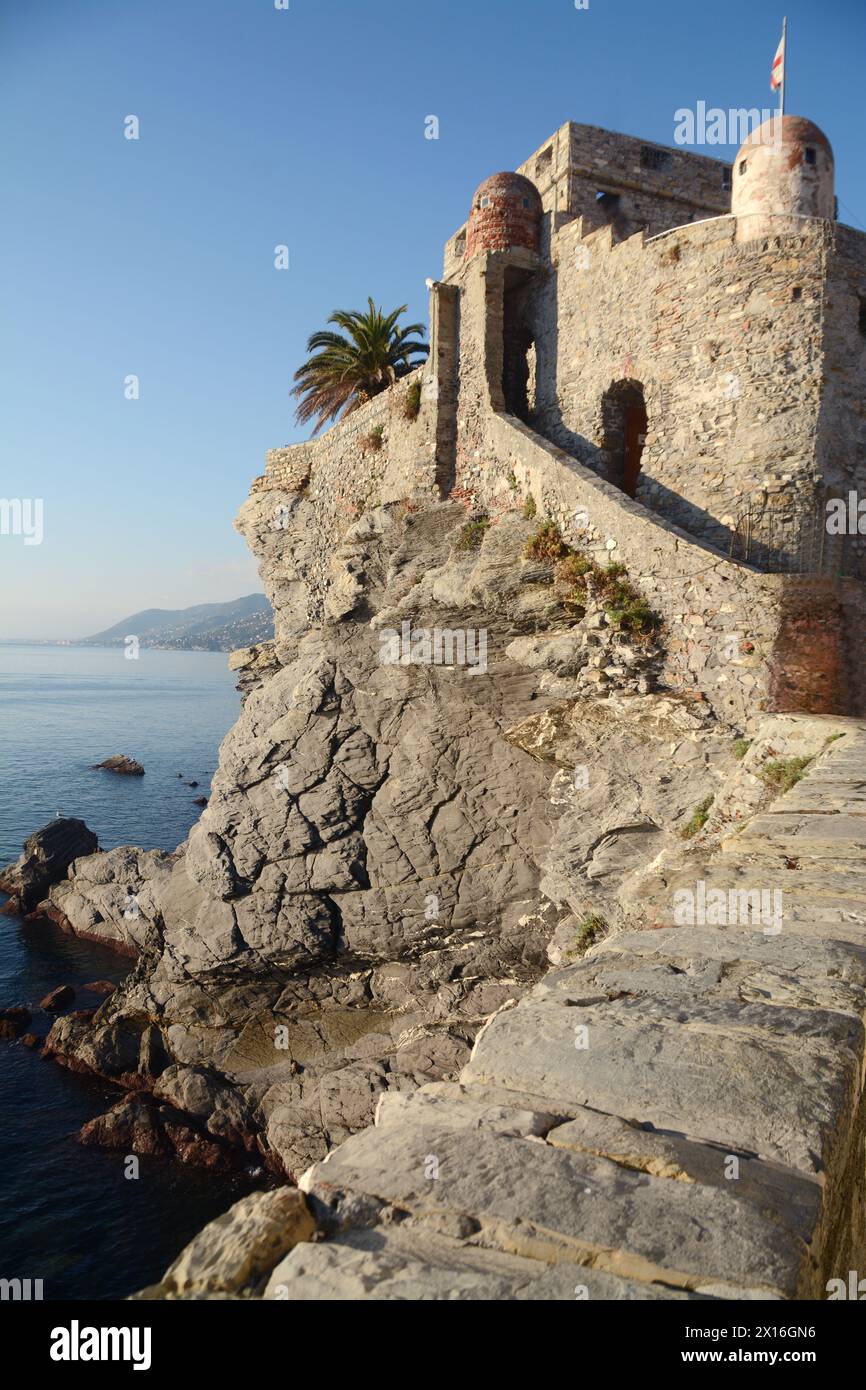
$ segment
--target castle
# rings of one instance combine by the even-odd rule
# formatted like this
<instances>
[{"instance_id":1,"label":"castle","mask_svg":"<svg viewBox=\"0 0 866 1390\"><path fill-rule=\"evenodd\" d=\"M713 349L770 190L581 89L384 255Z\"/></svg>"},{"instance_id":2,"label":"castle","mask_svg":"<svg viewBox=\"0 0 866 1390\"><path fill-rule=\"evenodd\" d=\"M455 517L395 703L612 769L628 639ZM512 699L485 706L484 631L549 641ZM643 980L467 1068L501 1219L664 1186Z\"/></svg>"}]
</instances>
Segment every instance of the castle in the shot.
<instances>
[{"instance_id":1,"label":"castle","mask_svg":"<svg viewBox=\"0 0 866 1390\"><path fill-rule=\"evenodd\" d=\"M317 501L323 544L332 543L357 510L425 490L434 496L458 495L493 517L531 495L541 514L552 517L574 546L624 561L664 618L669 632L667 680L675 687L701 695L734 724L758 709L860 714L866 705L866 674L854 635L863 627L866 550L860 537L827 535L826 500L862 494L866 483L866 235L836 222L833 149L817 125L786 115L753 130L732 164L569 121L515 172L495 174L478 186L467 222L446 242L443 279L430 283L431 347L417 420L405 407L411 382L402 381L314 442L271 452L260 488L308 491ZM364 449L374 428L385 441L380 453Z\"/></svg>"}]
</instances>

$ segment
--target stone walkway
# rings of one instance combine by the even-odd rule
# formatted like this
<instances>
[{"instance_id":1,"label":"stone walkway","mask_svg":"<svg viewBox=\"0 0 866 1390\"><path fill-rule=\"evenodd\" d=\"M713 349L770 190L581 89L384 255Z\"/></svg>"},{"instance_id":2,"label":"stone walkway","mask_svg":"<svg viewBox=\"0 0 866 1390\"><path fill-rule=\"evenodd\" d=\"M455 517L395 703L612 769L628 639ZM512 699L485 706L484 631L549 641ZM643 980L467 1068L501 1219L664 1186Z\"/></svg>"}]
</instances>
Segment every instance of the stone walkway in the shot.
<instances>
[{"instance_id":1,"label":"stone walkway","mask_svg":"<svg viewBox=\"0 0 866 1390\"><path fill-rule=\"evenodd\" d=\"M703 862L696 860L669 882L670 913L653 916L652 928L611 936L574 965L552 972L515 1007L501 1009L483 1029L459 1084L433 1083L411 1094L388 1093L380 1103L375 1127L349 1139L306 1173L301 1184L330 1239L297 1245L272 1272L265 1297L293 1299L522 1299L824 1298L828 1279L865 1267L863 1205L864 1149L863 1085L866 994L866 725L854 723L814 761L804 779ZM680 923L691 893L696 921Z\"/></svg>"}]
</instances>

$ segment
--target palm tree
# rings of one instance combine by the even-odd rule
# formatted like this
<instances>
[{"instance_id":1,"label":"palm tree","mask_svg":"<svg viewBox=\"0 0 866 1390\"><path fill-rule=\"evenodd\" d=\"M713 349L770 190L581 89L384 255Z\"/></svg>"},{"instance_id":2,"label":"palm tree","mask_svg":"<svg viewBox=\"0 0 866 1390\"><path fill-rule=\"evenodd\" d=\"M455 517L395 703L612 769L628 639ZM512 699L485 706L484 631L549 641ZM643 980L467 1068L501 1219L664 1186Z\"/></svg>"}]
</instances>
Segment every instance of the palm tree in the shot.
<instances>
[{"instance_id":1,"label":"palm tree","mask_svg":"<svg viewBox=\"0 0 866 1390\"><path fill-rule=\"evenodd\" d=\"M295 386L291 394L299 399L295 417L300 424L315 419L314 434L338 416L344 417L420 364L429 352L428 344L414 335L423 335L423 325L416 323L400 329L396 322L408 307L404 304L386 316L369 297L367 311L335 310L328 320L344 332L321 330L308 338L307 351L312 354L294 375Z\"/></svg>"}]
</instances>

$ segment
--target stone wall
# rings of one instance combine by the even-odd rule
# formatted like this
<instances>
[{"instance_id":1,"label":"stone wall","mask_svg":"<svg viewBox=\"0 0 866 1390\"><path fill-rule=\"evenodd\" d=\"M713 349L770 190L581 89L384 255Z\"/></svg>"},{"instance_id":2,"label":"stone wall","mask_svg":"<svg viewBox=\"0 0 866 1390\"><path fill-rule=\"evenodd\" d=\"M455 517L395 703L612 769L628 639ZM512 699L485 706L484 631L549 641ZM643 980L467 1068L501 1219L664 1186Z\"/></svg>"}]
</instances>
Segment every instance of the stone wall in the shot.
<instances>
[{"instance_id":1,"label":"stone wall","mask_svg":"<svg viewBox=\"0 0 866 1390\"><path fill-rule=\"evenodd\" d=\"M252 492L279 490L297 494L307 493L318 501L324 515L333 523L333 537L340 535L341 519L344 530L363 510L406 497L413 488L429 486L436 477L436 408L425 385L425 367L420 367L340 421L318 439L268 451L265 473L253 482ZM410 393L421 387L421 407L414 419L407 413Z\"/></svg>"},{"instance_id":2,"label":"stone wall","mask_svg":"<svg viewBox=\"0 0 866 1390\"><path fill-rule=\"evenodd\" d=\"M811 504L817 484L816 439L820 398L824 268L827 242L824 224L812 224L803 235L737 246L732 218L719 218L647 241L642 233L615 245L608 229L582 237L582 223L568 224L554 240L552 274L537 277L524 291L523 313L537 351L536 429L580 459L605 472L604 396L615 383L631 381L644 391L648 424L637 495L646 505L698 536L724 546L747 504L762 517L771 511L778 520L775 543L782 549L799 541L798 515Z\"/></svg>"},{"instance_id":3,"label":"stone wall","mask_svg":"<svg viewBox=\"0 0 866 1390\"><path fill-rule=\"evenodd\" d=\"M862 658L856 659L863 608L862 586L850 580L846 586L826 579L764 574L733 562L647 511L561 451L549 446L522 423L500 413L488 418L483 452L464 452L459 480L478 505L493 515L519 506L531 495L540 516L555 519L567 541L602 562L617 560L625 564L631 579L665 621L665 662L661 678L672 688L707 700L718 716L735 727L749 728L762 711L779 708L822 713L866 712L866 684ZM803 628L821 612L822 642L819 650Z\"/></svg>"},{"instance_id":4,"label":"stone wall","mask_svg":"<svg viewBox=\"0 0 866 1390\"><path fill-rule=\"evenodd\" d=\"M824 383L818 425L817 452L820 469L828 491L835 496L846 496L849 490L855 491L860 500L866 498L866 330L866 236L848 227L838 226L828 255L823 360ZM846 571L866 578L866 536L849 535L843 543L850 552Z\"/></svg>"}]
</instances>

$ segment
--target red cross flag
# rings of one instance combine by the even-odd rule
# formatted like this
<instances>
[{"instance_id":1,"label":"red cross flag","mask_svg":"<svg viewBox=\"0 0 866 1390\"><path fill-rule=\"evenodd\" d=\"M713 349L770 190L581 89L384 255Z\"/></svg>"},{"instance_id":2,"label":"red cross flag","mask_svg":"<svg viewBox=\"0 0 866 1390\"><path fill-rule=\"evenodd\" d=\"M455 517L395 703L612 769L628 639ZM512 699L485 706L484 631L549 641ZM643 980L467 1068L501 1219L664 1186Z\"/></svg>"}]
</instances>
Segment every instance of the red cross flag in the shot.
<instances>
[{"instance_id":1,"label":"red cross flag","mask_svg":"<svg viewBox=\"0 0 866 1390\"><path fill-rule=\"evenodd\" d=\"M770 83L771 90L777 90L784 84L784 74L786 39L784 32L779 44L772 65Z\"/></svg>"}]
</instances>

